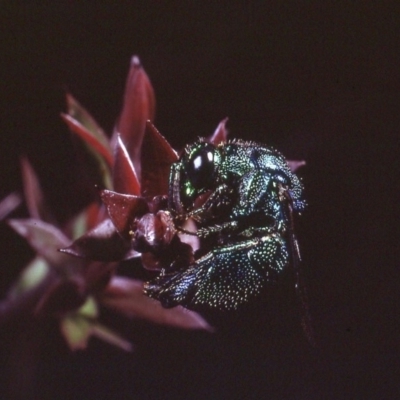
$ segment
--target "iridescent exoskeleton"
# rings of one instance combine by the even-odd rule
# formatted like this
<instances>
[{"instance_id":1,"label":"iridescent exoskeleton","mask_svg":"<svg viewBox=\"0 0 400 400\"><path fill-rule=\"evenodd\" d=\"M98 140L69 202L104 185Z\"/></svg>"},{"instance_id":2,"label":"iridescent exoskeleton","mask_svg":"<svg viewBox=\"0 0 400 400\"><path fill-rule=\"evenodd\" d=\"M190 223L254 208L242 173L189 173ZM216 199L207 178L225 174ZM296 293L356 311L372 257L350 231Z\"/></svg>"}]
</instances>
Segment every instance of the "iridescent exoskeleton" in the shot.
<instances>
[{"instance_id":1,"label":"iridescent exoskeleton","mask_svg":"<svg viewBox=\"0 0 400 400\"><path fill-rule=\"evenodd\" d=\"M193 144L186 147L178 162L174 163L171 168L169 187L169 211L173 218L176 229L184 232L183 223L190 218L197 222L198 229L195 233L201 240L200 251L195 254L195 262L180 270L164 269L158 277L144 286L146 294L158 300L166 307L181 305L193 309L205 306L227 309L234 309L260 293L267 284L276 280L280 272L291 262L297 265L300 257L293 229L293 215L304 208L302 197L302 185L297 177L290 169L283 155L273 149L257 143L238 140L222 143L216 146L201 139Z\"/></svg>"}]
</instances>

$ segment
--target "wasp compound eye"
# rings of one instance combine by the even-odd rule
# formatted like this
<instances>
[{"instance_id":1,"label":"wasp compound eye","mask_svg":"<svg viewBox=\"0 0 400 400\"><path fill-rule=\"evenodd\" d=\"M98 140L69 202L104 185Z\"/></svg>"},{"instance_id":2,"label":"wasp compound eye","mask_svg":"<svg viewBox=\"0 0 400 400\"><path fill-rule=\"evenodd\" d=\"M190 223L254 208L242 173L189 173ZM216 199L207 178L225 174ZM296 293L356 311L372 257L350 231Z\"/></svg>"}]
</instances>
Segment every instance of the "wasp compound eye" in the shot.
<instances>
[{"instance_id":1,"label":"wasp compound eye","mask_svg":"<svg viewBox=\"0 0 400 400\"><path fill-rule=\"evenodd\" d=\"M186 166L186 170L187 176L191 183L194 188L198 190L205 189L211 186L215 178L216 166L217 161L218 157L216 153L217 151L214 146L210 144L207 144L193 152L190 157Z\"/></svg>"}]
</instances>

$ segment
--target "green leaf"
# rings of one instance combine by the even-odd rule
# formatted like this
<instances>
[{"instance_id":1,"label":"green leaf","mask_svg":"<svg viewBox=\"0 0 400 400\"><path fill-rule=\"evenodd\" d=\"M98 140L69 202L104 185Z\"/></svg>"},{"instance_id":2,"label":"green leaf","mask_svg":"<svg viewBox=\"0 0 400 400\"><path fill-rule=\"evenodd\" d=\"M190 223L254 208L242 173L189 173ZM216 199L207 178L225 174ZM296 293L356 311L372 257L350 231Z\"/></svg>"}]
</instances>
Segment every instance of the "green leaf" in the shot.
<instances>
[{"instance_id":1,"label":"green leaf","mask_svg":"<svg viewBox=\"0 0 400 400\"><path fill-rule=\"evenodd\" d=\"M88 318L97 318L99 313L97 304L94 298L90 296L88 296L88 297L83 305L78 309L76 313L81 316Z\"/></svg>"},{"instance_id":2,"label":"green leaf","mask_svg":"<svg viewBox=\"0 0 400 400\"><path fill-rule=\"evenodd\" d=\"M70 348L72 351L85 349L87 346L88 340L92 332L91 321L84 317L78 315L72 314L65 317L61 319L60 324L60 329Z\"/></svg>"},{"instance_id":3,"label":"green leaf","mask_svg":"<svg viewBox=\"0 0 400 400\"><path fill-rule=\"evenodd\" d=\"M42 257L37 257L29 263L21 273L18 279L11 289L9 293L10 298L15 298L40 284L47 275L50 269L48 264Z\"/></svg>"},{"instance_id":4,"label":"green leaf","mask_svg":"<svg viewBox=\"0 0 400 400\"><path fill-rule=\"evenodd\" d=\"M132 344L112 330L97 322L98 312L98 308L96 302L92 297L88 297L85 303L77 310L61 319L60 324L61 331L72 351L85 349L88 345L88 341L91 336L95 336L102 340L123 350L128 351L132 351Z\"/></svg>"}]
</instances>

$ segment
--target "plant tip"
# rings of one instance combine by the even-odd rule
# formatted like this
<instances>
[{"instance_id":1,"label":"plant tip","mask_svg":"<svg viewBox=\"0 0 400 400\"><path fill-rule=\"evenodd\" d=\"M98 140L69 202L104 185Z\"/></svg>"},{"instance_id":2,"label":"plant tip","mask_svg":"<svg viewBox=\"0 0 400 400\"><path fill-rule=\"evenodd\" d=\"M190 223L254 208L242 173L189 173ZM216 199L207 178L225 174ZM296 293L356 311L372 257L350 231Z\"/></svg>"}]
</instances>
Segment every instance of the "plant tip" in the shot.
<instances>
[{"instance_id":1,"label":"plant tip","mask_svg":"<svg viewBox=\"0 0 400 400\"><path fill-rule=\"evenodd\" d=\"M141 63L139 57L137 55L133 55L131 59L131 65L133 66L140 67L141 65Z\"/></svg>"}]
</instances>

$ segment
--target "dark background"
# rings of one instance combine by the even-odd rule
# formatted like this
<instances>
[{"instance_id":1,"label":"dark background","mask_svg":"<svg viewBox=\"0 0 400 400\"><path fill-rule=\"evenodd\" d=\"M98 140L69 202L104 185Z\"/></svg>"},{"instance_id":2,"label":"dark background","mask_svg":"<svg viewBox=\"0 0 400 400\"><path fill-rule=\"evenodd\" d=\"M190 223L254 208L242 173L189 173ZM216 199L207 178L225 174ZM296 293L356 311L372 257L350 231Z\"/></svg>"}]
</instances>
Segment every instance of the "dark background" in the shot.
<instances>
[{"instance_id":1,"label":"dark background","mask_svg":"<svg viewBox=\"0 0 400 400\"><path fill-rule=\"evenodd\" d=\"M130 2L107 6L88 2L66 1L52 5L0 3L1 62L0 75L0 196L21 188L18 155L27 154L35 166L51 204L60 220L65 220L90 200L90 190L83 193L69 133L58 116L65 109L64 94L68 88L91 112L109 133L119 112L130 55L138 54L153 84L157 98L156 126L176 149L200 135L210 135L221 119L228 116L231 137L257 140L278 148L289 158L307 160L307 166L298 172L304 181L309 207L297 226L318 345L314 350L302 335L290 271L280 287L242 313L212 318L218 329L215 334L168 329L137 321L112 321L137 345L134 354L126 354L94 339L86 352L70 354L55 333L49 333L36 372L34 398L201 399L205 398L338 399L356 398L373 399L400 397L399 307L398 181L398 141L400 126L399 10L395 2L342 2L229 2ZM2 243L2 292L32 255L28 247L4 225L0 230ZM6 397L8 363L4 362L1 393Z\"/></svg>"}]
</instances>

